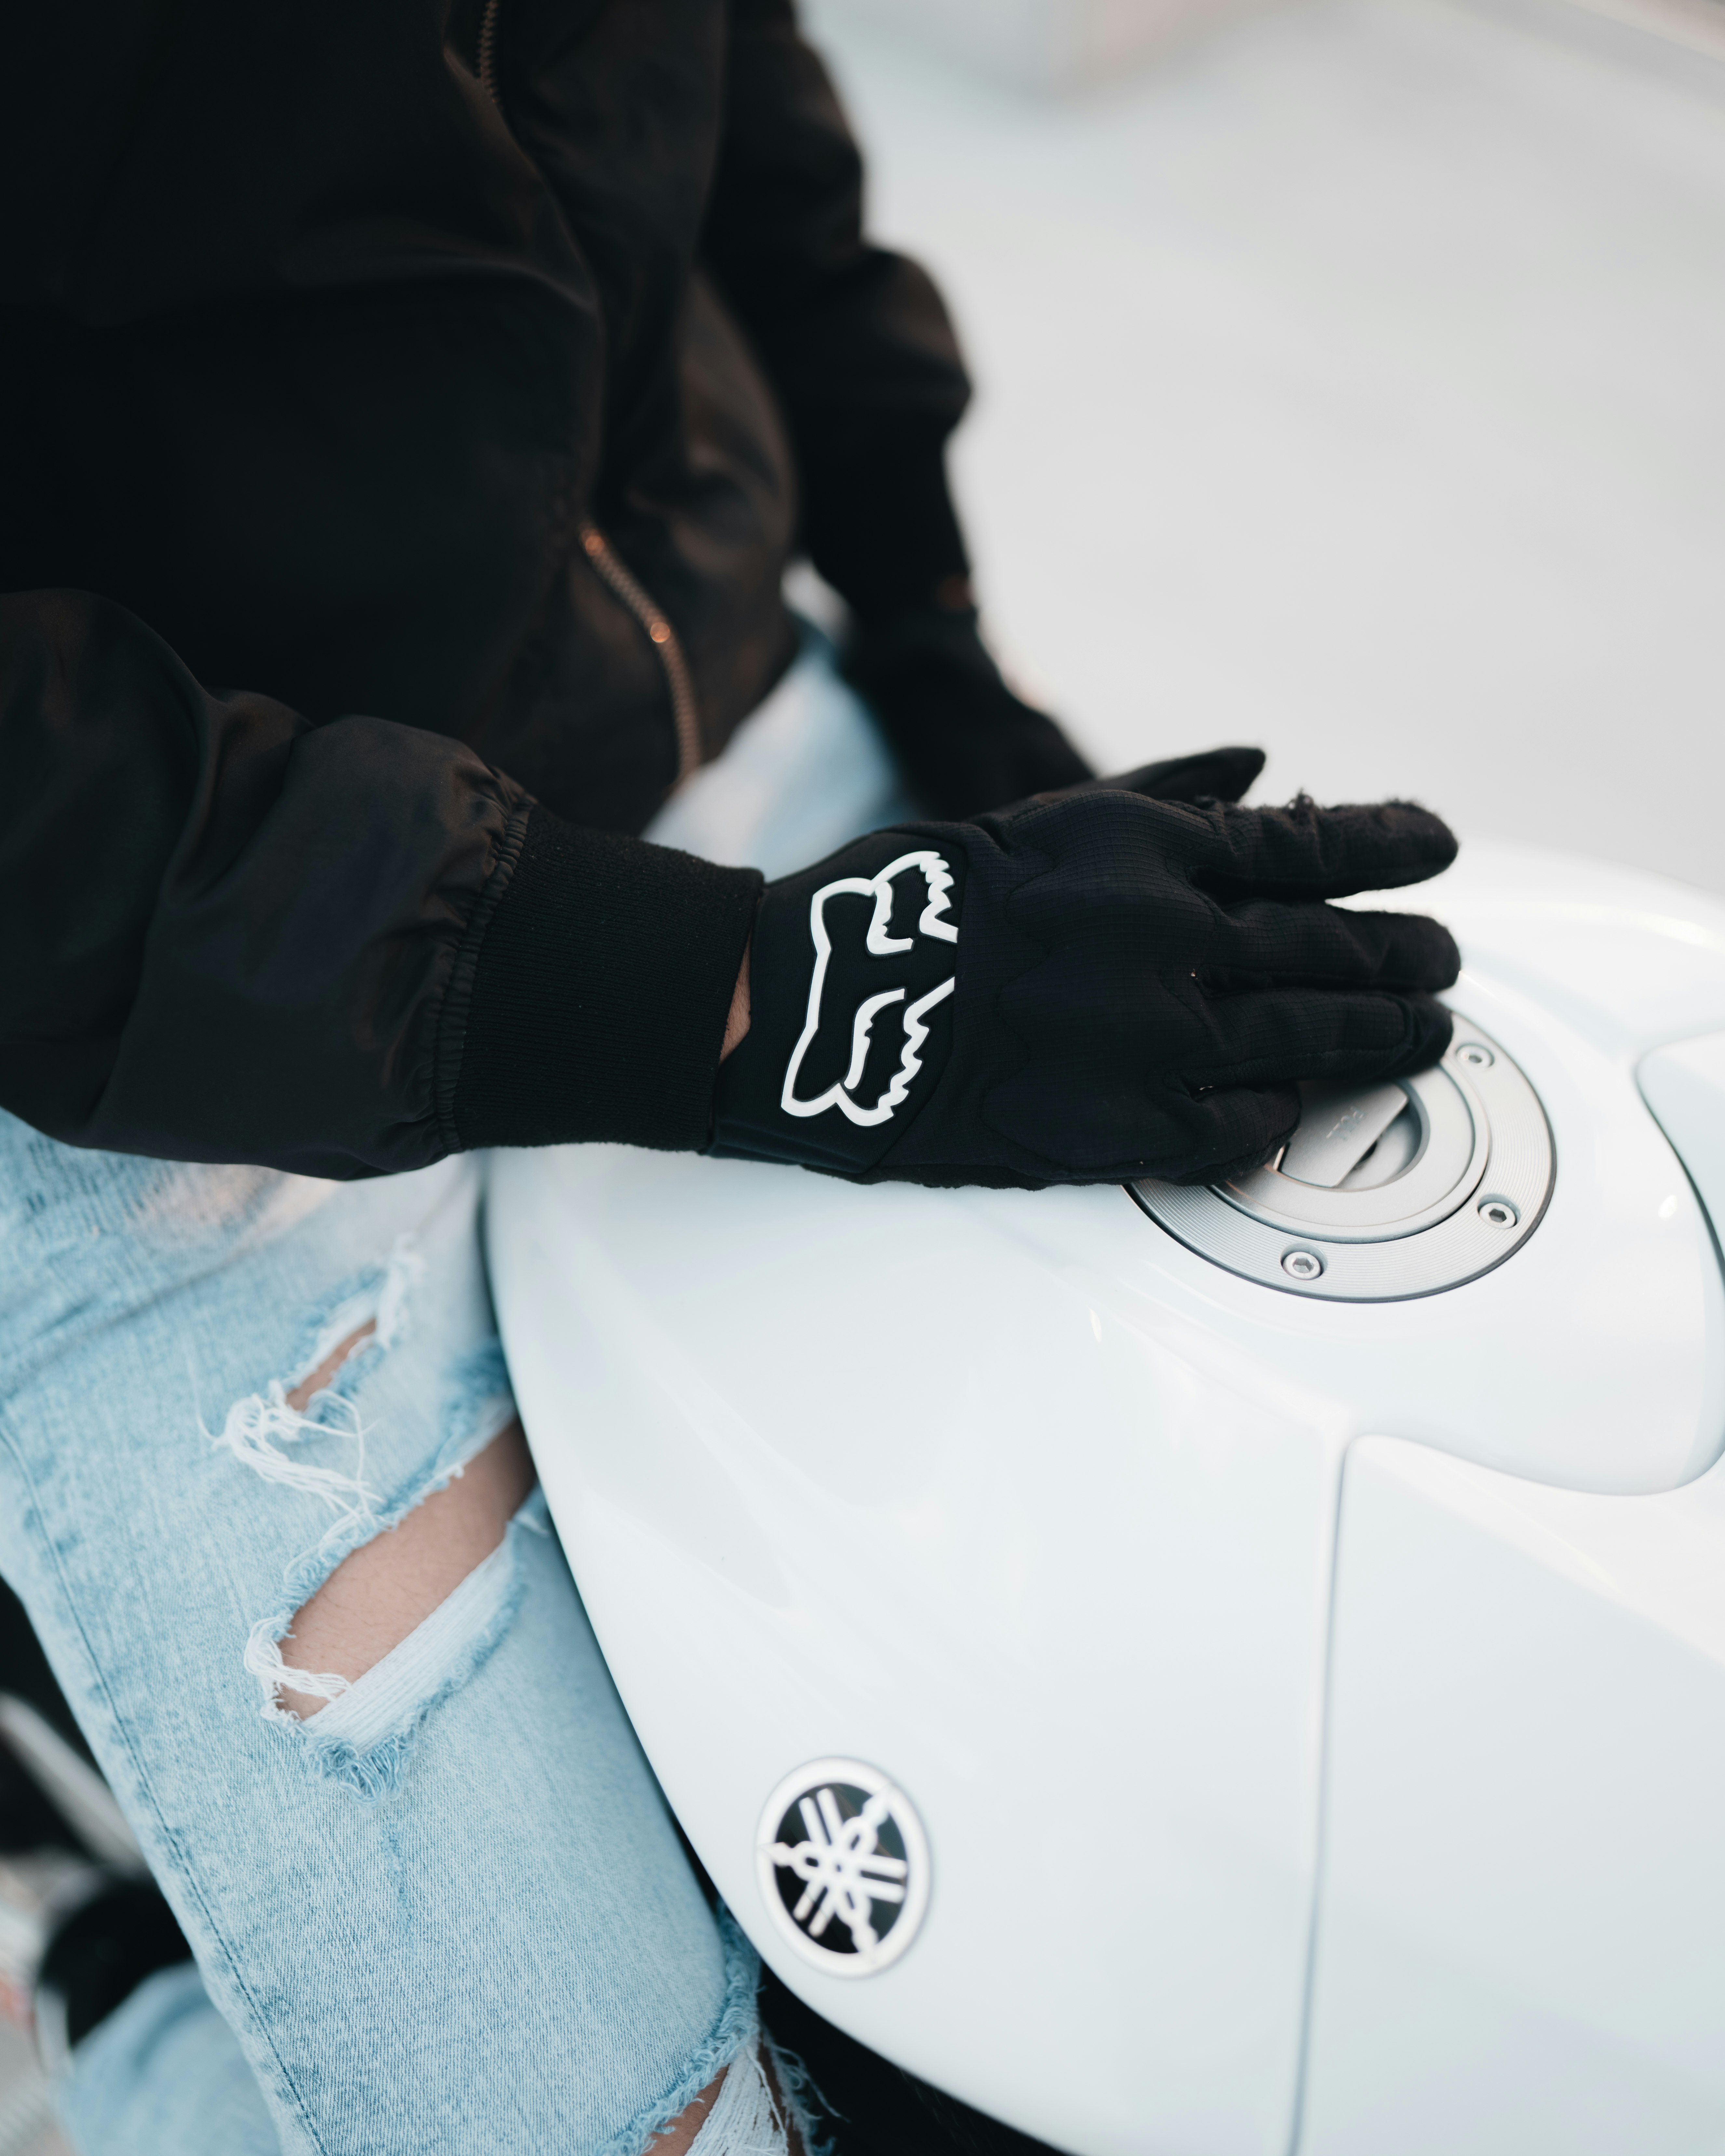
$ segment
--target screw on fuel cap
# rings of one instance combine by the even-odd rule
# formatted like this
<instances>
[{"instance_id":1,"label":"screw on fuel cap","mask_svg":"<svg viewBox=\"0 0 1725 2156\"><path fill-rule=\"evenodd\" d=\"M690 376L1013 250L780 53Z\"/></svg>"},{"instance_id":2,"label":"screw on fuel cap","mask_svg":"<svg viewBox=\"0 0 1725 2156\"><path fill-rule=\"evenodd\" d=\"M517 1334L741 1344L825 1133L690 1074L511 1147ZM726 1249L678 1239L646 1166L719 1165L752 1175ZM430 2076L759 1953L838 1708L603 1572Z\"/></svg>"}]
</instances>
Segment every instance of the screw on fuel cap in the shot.
<instances>
[{"instance_id":1,"label":"screw on fuel cap","mask_svg":"<svg viewBox=\"0 0 1725 2156\"><path fill-rule=\"evenodd\" d=\"M1164 1230L1212 1263L1282 1292L1337 1301L1393 1301L1452 1289L1503 1262L1538 1225L1551 1190L1555 1162L1545 1113L1528 1080L1502 1048L1458 1017L1455 1042L1439 1065L1405 1079L1355 1087L1328 1082L1301 1085L1301 1120L1280 1154L1270 1164L1204 1188L1142 1182L1129 1187L1137 1202Z\"/></svg>"}]
</instances>

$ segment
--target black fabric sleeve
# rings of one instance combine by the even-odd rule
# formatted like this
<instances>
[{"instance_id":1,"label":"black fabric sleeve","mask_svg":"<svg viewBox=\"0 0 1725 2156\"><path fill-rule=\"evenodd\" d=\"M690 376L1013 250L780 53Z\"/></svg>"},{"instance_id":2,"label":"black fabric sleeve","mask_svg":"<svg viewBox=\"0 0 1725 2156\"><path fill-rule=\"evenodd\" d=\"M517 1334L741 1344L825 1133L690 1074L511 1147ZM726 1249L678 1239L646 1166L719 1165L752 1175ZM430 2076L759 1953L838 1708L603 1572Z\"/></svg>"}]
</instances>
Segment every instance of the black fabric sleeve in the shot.
<instances>
[{"instance_id":1,"label":"black fabric sleeve","mask_svg":"<svg viewBox=\"0 0 1725 2156\"><path fill-rule=\"evenodd\" d=\"M763 884L757 871L731 870L637 839L575 828L537 806L531 812L519 863L486 930L470 1005L454 1116L464 1145L540 1145L580 1136L671 1150L700 1150L709 1140L715 1075L732 997Z\"/></svg>"},{"instance_id":2,"label":"black fabric sleeve","mask_svg":"<svg viewBox=\"0 0 1725 2156\"><path fill-rule=\"evenodd\" d=\"M803 487L803 544L819 571L865 618L926 604L947 578L968 574L968 562L944 474L944 443L968 403L970 388L951 321L936 287L917 264L865 239L862 162L826 69L798 33L793 0L732 0L724 126L702 244L703 259L748 333L786 412Z\"/></svg>"},{"instance_id":3,"label":"black fabric sleeve","mask_svg":"<svg viewBox=\"0 0 1725 2156\"><path fill-rule=\"evenodd\" d=\"M166 1158L252 1163L341 1178L415 1168L473 1143L612 1137L669 1146L703 1143L725 1019L761 880L634 841L569 829L455 740L362 716L316 726L267 697L209 694L151 630L111 602L64 591L0 598L0 1107L62 1142Z\"/></svg>"}]
</instances>

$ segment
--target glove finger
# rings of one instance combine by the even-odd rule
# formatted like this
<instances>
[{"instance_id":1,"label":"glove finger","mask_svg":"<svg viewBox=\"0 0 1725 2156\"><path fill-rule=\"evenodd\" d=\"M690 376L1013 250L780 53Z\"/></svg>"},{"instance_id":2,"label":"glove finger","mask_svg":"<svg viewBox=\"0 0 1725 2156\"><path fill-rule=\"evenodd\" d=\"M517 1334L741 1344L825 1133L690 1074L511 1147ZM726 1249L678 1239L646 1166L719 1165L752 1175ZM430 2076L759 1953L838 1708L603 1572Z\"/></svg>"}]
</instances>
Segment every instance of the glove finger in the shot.
<instances>
[{"instance_id":1,"label":"glove finger","mask_svg":"<svg viewBox=\"0 0 1725 2156\"><path fill-rule=\"evenodd\" d=\"M1265 752L1255 747L1231 747L1153 762L1096 782L1094 787L1074 790L1096 790L1102 788L1136 793L1155 799L1189 803L1202 801L1237 802L1259 777L1266 762Z\"/></svg>"},{"instance_id":2,"label":"glove finger","mask_svg":"<svg viewBox=\"0 0 1725 2156\"><path fill-rule=\"evenodd\" d=\"M1323 1079L1368 1081L1414 1074L1437 1063L1449 1045L1454 1020L1448 1009L1426 995L1373 992L1329 993L1286 989L1211 998L1204 1012L1208 1037L1180 1059L1180 1075L1189 1086L1265 1086L1280 1081Z\"/></svg>"},{"instance_id":3,"label":"glove finger","mask_svg":"<svg viewBox=\"0 0 1725 2156\"><path fill-rule=\"evenodd\" d=\"M1428 916L1396 912L1345 911L1322 904L1298 905L1254 899L1225 908L1214 958L1204 968L1205 987L1214 989L1236 989L1277 983L1374 986L1435 991L1452 987L1460 970L1460 953L1448 929Z\"/></svg>"},{"instance_id":4,"label":"glove finger","mask_svg":"<svg viewBox=\"0 0 1725 2156\"><path fill-rule=\"evenodd\" d=\"M1194 1100L1182 1118L1185 1142L1179 1155L1161 1157L1152 1172L1157 1180L1187 1184L1221 1181L1261 1165L1286 1143L1299 1122L1301 1104L1297 1088L1291 1084L1261 1087L1243 1086L1219 1089Z\"/></svg>"},{"instance_id":5,"label":"glove finger","mask_svg":"<svg viewBox=\"0 0 1725 2156\"><path fill-rule=\"evenodd\" d=\"M1217 808L1204 815L1203 829L1177 843L1200 887L1225 901L1243 896L1317 899L1406 886L1438 874L1455 859L1458 842L1440 819L1414 804L1396 802L1322 808L1303 797L1283 808Z\"/></svg>"}]
</instances>

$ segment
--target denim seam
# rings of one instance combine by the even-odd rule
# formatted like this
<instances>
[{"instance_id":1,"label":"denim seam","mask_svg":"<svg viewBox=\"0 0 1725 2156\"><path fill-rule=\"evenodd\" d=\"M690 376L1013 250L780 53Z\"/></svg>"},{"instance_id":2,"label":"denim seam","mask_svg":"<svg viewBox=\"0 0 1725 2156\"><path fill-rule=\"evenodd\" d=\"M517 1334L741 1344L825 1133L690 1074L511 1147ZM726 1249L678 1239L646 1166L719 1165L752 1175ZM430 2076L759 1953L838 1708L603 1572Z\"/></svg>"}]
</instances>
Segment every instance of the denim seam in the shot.
<instances>
[{"instance_id":1,"label":"denim seam","mask_svg":"<svg viewBox=\"0 0 1725 2156\"><path fill-rule=\"evenodd\" d=\"M310 2142L324 2156L328 2156L328 2145L316 2127L311 2110L270 2032L263 2009L243 1977L236 1958L216 1922L184 1846L168 1826L89 1637L54 1539L44 1536L71 1621L77 1631L116 1737L133 1768L134 1784L141 1803L146 1804L160 1841L173 1856L173 1882L187 1902L194 1905L205 1935L233 1986L249 2010L251 2026L268 2051L280 2076L279 2087L285 2093ZM33 1474L0 1414L0 1441L10 1454L38 1517L44 1517Z\"/></svg>"},{"instance_id":2,"label":"denim seam","mask_svg":"<svg viewBox=\"0 0 1725 2156\"><path fill-rule=\"evenodd\" d=\"M715 2025L670 2092L643 2108L596 2152L593 2156L641 2156L646 2148L742 2051L759 2030L756 1999L759 1973L758 1958L732 1916L721 1906L719 1926L726 1957L726 1995Z\"/></svg>"}]
</instances>

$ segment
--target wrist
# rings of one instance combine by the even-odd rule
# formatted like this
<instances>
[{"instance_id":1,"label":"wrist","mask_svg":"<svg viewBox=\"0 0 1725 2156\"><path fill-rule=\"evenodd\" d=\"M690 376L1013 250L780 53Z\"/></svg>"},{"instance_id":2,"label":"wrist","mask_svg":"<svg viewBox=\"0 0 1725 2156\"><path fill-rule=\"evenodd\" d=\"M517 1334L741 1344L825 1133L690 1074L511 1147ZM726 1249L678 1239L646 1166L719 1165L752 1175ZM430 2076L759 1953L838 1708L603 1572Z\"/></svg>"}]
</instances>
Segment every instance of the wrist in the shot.
<instances>
[{"instance_id":1,"label":"wrist","mask_svg":"<svg viewBox=\"0 0 1725 2156\"><path fill-rule=\"evenodd\" d=\"M804 436L798 442L798 466L803 485L803 546L819 572L861 619L879 619L927 606L948 579L967 580L970 564L945 475L945 441L956 414L916 418L898 413L847 429L842 442Z\"/></svg>"},{"instance_id":2,"label":"wrist","mask_svg":"<svg viewBox=\"0 0 1725 2156\"><path fill-rule=\"evenodd\" d=\"M721 1065L742 1042L750 1030L751 1017L750 983L750 955L752 941L745 946L727 1015L720 1056Z\"/></svg>"}]
</instances>

